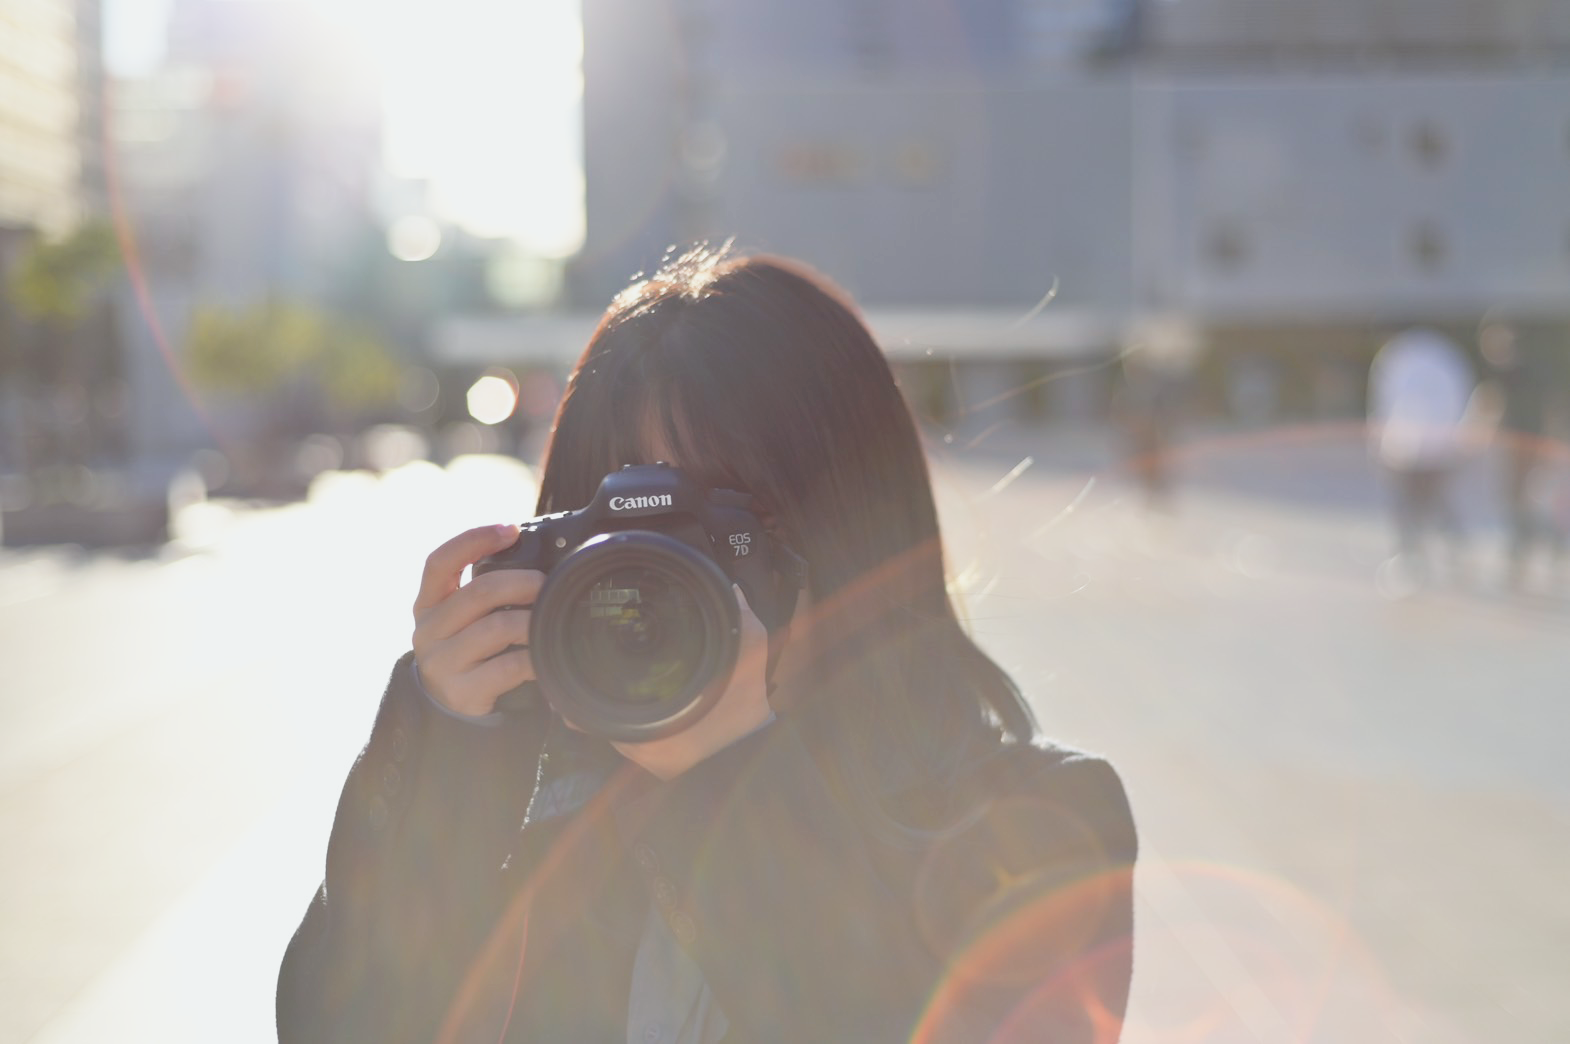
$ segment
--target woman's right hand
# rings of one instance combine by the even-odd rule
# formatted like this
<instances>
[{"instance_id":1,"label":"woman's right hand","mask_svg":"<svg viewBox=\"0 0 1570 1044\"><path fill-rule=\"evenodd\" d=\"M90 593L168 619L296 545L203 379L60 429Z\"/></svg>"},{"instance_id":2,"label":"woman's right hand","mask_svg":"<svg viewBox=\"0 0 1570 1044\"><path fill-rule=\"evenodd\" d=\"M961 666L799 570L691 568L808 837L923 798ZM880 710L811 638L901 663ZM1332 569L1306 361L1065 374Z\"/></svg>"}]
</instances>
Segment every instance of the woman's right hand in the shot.
<instances>
[{"instance_id":1,"label":"woman's right hand","mask_svg":"<svg viewBox=\"0 0 1570 1044\"><path fill-rule=\"evenodd\" d=\"M516 541L519 530L515 524L472 529L440 545L427 559L414 608L413 646L418 670L427 692L445 707L461 715L482 716L491 713L501 695L536 676L527 646L531 608L545 576L537 570L497 569L462 584L463 570L487 555L506 549Z\"/></svg>"}]
</instances>

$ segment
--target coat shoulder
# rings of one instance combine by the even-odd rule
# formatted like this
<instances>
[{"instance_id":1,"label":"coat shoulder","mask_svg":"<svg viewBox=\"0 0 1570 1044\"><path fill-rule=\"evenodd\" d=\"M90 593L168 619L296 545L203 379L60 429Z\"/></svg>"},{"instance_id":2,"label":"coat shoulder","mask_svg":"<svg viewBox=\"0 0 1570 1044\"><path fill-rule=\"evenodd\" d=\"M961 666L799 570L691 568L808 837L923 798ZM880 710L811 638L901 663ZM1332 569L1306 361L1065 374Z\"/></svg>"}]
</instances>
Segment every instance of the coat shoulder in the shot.
<instances>
[{"instance_id":1,"label":"coat shoulder","mask_svg":"<svg viewBox=\"0 0 1570 1044\"><path fill-rule=\"evenodd\" d=\"M1053 823L1063 835L1082 835L1109 863L1132 864L1137 856L1138 843L1132 809L1122 778L1108 757L1049 740L1038 740L1032 743L1005 745L978 767L978 784L991 800L1024 805L1038 812L1044 824Z\"/></svg>"}]
</instances>

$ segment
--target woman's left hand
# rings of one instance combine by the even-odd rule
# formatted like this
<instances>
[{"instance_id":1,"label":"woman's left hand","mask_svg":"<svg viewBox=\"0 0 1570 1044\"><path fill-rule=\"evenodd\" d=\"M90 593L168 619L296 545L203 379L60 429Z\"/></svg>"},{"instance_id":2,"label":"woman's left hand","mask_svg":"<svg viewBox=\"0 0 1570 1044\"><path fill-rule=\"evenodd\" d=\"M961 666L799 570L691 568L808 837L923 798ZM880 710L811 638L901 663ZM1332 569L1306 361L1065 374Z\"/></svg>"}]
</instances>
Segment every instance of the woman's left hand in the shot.
<instances>
[{"instance_id":1,"label":"woman's left hand","mask_svg":"<svg viewBox=\"0 0 1570 1044\"><path fill-rule=\"evenodd\" d=\"M673 779L718 751L766 724L773 713L768 700L766 677L769 643L767 630L752 611L739 587L734 587L740 610L740 646L736 664L728 687L713 707L693 725L668 737L645 742L617 742L613 745L627 758L662 780Z\"/></svg>"}]
</instances>

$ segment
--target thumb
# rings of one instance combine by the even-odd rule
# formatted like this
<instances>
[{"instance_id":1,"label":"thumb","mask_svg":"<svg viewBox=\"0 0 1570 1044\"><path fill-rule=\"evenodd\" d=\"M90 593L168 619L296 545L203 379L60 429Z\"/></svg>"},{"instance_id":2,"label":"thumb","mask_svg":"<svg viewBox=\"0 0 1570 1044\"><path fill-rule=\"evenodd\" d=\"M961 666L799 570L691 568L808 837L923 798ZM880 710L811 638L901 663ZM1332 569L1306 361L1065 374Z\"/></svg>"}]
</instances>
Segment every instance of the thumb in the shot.
<instances>
[{"instance_id":1,"label":"thumb","mask_svg":"<svg viewBox=\"0 0 1570 1044\"><path fill-rule=\"evenodd\" d=\"M760 628L763 626L761 620L752 608L742 587L738 584L733 584L733 590L740 610L743 627L745 630L749 622L754 623Z\"/></svg>"},{"instance_id":2,"label":"thumb","mask_svg":"<svg viewBox=\"0 0 1570 1044\"><path fill-rule=\"evenodd\" d=\"M740 609L739 660L745 660L758 664L754 669L760 671L767 680L787 640L787 632L783 629L771 633L752 609L740 585L733 585Z\"/></svg>"}]
</instances>

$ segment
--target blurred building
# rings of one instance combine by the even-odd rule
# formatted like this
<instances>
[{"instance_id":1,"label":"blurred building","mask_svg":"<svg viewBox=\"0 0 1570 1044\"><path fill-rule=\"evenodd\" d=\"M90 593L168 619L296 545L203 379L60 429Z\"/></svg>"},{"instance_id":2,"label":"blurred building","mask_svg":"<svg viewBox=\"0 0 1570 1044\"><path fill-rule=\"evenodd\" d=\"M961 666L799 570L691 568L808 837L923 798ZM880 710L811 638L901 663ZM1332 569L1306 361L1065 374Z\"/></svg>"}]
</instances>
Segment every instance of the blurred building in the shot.
<instances>
[{"instance_id":1,"label":"blurred building","mask_svg":"<svg viewBox=\"0 0 1570 1044\"><path fill-rule=\"evenodd\" d=\"M1344 369L1296 382L1328 410L1353 411L1347 385L1385 325L1416 319L1468 327L1489 307L1505 304L1560 323L1570 312L1570 4L1536 0L976 0L740 2L584 0L586 240L574 283L579 304L592 311L674 244L734 236L742 247L801 255L847 286L885 324L917 335L884 338L891 351L1025 360L1112 350L1149 314L1185 316L1221 352L1272 355L1254 378L1316 349ZM1022 338L1017 323L1055 284L1056 296ZM994 370L1000 387L1019 376Z\"/></svg>"},{"instance_id":2,"label":"blurred building","mask_svg":"<svg viewBox=\"0 0 1570 1044\"><path fill-rule=\"evenodd\" d=\"M353 65L355 50L342 27L317 15L310 4L283 0L177 0L171 14L164 72L144 84L121 84L125 96L116 113L124 146L125 185L141 222L162 230L183 225L191 279L203 293L246 301L268 295L320 295L369 213L380 152L380 100L371 71Z\"/></svg>"},{"instance_id":3,"label":"blurred building","mask_svg":"<svg viewBox=\"0 0 1570 1044\"><path fill-rule=\"evenodd\" d=\"M0 115L0 230L59 232L76 223L101 200L100 145L101 48L98 41L99 0L0 0Z\"/></svg>"},{"instance_id":4,"label":"blurred building","mask_svg":"<svg viewBox=\"0 0 1570 1044\"><path fill-rule=\"evenodd\" d=\"M1153 3L1145 5L1145 46L1165 62L1207 66L1290 62L1413 63L1454 68L1476 63L1519 65L1525 61L1562 60L1570 48L1570 11L1555 0L1313 0L1182 0L1178 3Z\"/></svg>"},{"instance_id":5,"label":"blurred building","mask_svg":"<svg viewBox=\"0 0 1570 1044\"><path fill-rule=\"evenodd\" d=\"M1420 321L1443 327L1471 347L1483 313L1497 307L1570 338L1570 63L1570 5L1544 0L1327 0L1305 5L1276 0L1186 0L1148 6L1135 84L1141 173L1134 196L1141 243L1135 289L1140 300L1169 301L1203 323L1215 356L1224 363L1232 412L1355 415L1368 357L1392 327Z\"/></svg>"},{"instance_id":6,"label":"blurred building","mask_svg":"<svg viewBox=\"0 0 1570 1044\"><path fill-rule=\"evenodd\" d=\"M133 373L137 451L145 457L182 456L212 440L211 419L199 416L168 355L178 349L193 308L203 304L243 307L272 299L321 304L353 294L367 255L385 256L380 221L374 212L381 147L381 110L377 83L368 68L354 64L355 49L342 24L325 19L311 4L289 0L176 0L170 14L166 58L157 74L113 83L111 118L112 180L138 246L134 261L145 298L129 296L122 311Z\"/></svg>"},{"instance_id":7,"label":"blurred building","mask_svg":"<svg viewBox=\"0 0 1570 1044\"><path fill-rule=\"evenodd\" d=\"M1134 25L1134 7L1110 0L883 3L879 0L647 5L591 0L584 5L585 155L588 229L582 269L584 294L601 300L670 244L735 235L742 245L801 255L814 261L869 305L1030 308L1058 278L1060 307L1122 311L1128 294L1130 105L1128 77L1117 68Z\"/></svg>"},{"instance_id":8,"label":"blurred building","mask_svg":"<svg viewBox=\"0 0 1570 1044\"><path fill-rule=\"evenodd\" d=\"M102 210L102 68L99 0L0 0L0 283L23 247L38 235L61 236ZM0 473L23 467L22 452L13 452L23 440L23 413L48 409L23 373L34 369L48 347L42 331L21 319L4 292L0 292Z\"/></svg>"}]
</instances>

